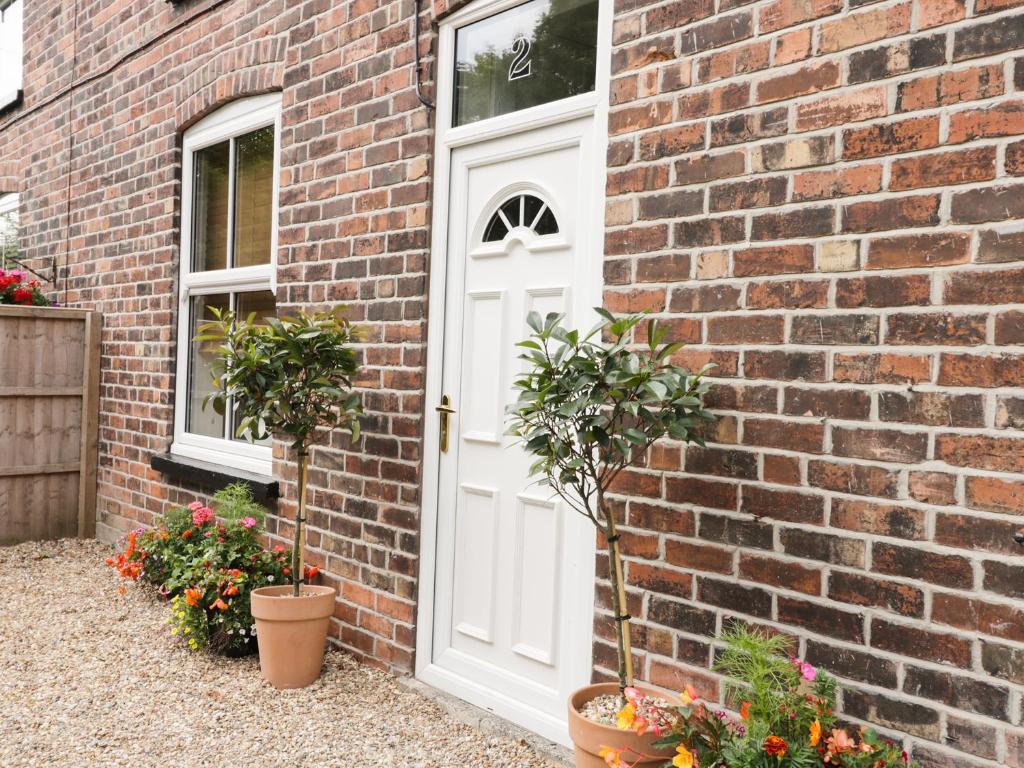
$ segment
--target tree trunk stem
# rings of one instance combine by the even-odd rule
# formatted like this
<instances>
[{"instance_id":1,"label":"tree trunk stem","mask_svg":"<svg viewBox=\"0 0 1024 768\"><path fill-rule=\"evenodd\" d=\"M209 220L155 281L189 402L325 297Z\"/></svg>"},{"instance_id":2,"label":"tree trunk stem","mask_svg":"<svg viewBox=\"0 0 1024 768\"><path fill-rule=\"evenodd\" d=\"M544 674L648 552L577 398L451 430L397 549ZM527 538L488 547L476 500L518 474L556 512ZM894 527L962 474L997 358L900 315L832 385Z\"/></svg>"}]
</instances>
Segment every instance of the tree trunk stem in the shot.
<instances>
[{"instance_id":1,"label":"tree trunk stem","mask_svg":"<svg viewBox=\"0 0 1024 768\"><path fill-rule=\"evenodd\" d=\"M294 542L292 556L292 574L293 596L297 598L300 594L304 565L305 523L308 464L308 453L303 449L299 452L298 465L298 488L299 498L294 533Z\"/></svg>"},{"instance_id":2,"label":"tree trunk stem","mask_svg":"<svg viewBox=\"0 0 1024 768\"><path fill-rule=\"evenodd\" d=\"M618 657L618 672L620 692L633 684L633 667L630 626L627 616L628 606L625 589L620 543L614 513L605 507L603 493L598 492L598 504L605 518L609 552L609 572L612 589L612 601L615 617Z\"/></svg>"}]
</instances>

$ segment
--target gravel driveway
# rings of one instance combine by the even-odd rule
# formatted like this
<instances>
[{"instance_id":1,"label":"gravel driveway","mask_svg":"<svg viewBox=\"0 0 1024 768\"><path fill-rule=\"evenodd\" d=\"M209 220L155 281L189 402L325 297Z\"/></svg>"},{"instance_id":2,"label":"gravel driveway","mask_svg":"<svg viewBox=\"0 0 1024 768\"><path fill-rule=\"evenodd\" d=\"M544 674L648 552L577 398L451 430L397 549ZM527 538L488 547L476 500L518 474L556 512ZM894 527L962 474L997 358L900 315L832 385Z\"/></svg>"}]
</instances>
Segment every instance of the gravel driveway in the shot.
<instances>
[{"instance_id":1,"label":"gravel driveway","mask_svg":"<svg viewBox=\"0 0 1024 768\"><path fill-rule=\"evenodd\" d=\"M232 660L187 652L175 644L163 626L167 607L136 588L119 597L115 573L102 563L110 550L98 543L67 540L0 548L0 767L179 766L242 768L355 766L553 768L524 744L489 736L453 720L436 704L399 685L393 677L358 664L342 653L331 652L321 681L304 690L279 692L260 680L257 659Z\"/></svg>"}]
</instances>

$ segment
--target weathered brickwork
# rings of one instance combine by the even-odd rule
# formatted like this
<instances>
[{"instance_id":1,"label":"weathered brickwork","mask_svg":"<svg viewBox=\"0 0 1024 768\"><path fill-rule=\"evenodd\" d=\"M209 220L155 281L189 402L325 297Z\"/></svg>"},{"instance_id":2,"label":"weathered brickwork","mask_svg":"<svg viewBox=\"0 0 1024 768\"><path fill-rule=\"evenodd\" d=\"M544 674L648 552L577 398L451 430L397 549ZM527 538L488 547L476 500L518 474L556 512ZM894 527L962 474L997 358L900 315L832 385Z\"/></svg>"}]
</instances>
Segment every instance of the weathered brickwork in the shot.
<instances>
[{"instance_id":1,"label":"weathered brickwork","mask_svg":"<svg viewBox=\"0 0 1024 768\"><path fill-rule=\"evenodd\" d=\"M725 0L619 1L615 20L605 263L606 305L620 311L648 310L669 319L688 345L678 360L694 368L713 362L711 403L719 416L703 449L666 445L619 487L622 512L633 532L627 546L634 615L642 617L637 663L649 680L672 687L687 679L712 696L719 695L709 638L734 616L790 633L811 662L825 664L855 687L842 696L843 715L902 735L915 758L927 766L1024 765L1021 697L1024 681L1024 567L1013 537L1024 509L1024 170L1024 3L1019 0ZM598 620L597 659L606 674L613 665L608 605Z\"/></svg>"},{"instance_id":2,"label":"weathered brickwork","mask_svg":"<svg viewBox=\"0 0 1024 768\"><path fill-rule=\"evenodd\" d=\"M659 445L646 468L622 475L617 497L625 523L632 614L637 617L637 667L648 680L673 687L687 680L716 697L712 637L733 616L791 633L808 659L829 666L851 686L841 697L844 717L879 724L926 766L1024 766L1024 562L1012 537L1024 508L1024 0L614 0L606 256L606 305L615 311L652 310L689 344L678 358L693 369L714 362L712 404L719 416L703 449ZM433 117L415 95L414 0L182 0L81 0L76 3L26 2L25 102L0 116L0 192L21 192L22 245L37 266L57 260L61 301L104 311L99 525L108 540L202 490L174 484L148 467L151 454L165 452L173 435L182 131L232 99L273 91L283 93L278 299L284 307L345 303L364 332L366 426L358 447L339 439L313 454L309 556L341 594L333 632L339 644L369 662L407 673L414 666ZM428 96L436 42L430 23L465 0L433 0L418 15ZM607 592L600 590L594 653L599 677L613 666ZM291 513L295 486L285 481L279 511ZM273 516L272 535L287 538L289 524ZM278 445L276 475L289 477Z\"/></svg>"}]
</instances>

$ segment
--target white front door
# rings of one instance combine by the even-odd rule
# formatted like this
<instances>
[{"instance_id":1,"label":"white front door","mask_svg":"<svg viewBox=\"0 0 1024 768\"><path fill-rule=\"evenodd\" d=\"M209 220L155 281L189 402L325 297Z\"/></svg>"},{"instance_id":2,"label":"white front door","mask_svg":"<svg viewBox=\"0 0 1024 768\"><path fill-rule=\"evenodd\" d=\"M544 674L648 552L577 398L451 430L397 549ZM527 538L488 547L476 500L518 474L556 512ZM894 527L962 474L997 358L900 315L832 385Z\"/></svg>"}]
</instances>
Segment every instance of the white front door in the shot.
<instances>
[{"instance_id":1,"label":"white front door","mask_svg":"<svg viewBox=\"0 0 1024 768\"><path fill-rule=\"evenodd\" d=\"M601 295L610 5L600 0L477 0L441 24L436 184L431 279L417 669L419 678L558 742L569 744L565 710L570 692L591 680L595 537L593 526L529 476L530 458L505 431L505 407L516 399L513 383L523 369L516 343L529 336L526 317L529 311L565 313L567 325L590 327ZM451 408L445 440L436 406Z\"/></svg>"},{"instance_id":2,"label":"white front door","mask_svg":"<svg viewBox=\"0 0 1024 768\"><path fill-rule=\"evenodd\" d=\"M452 154L446 315L442 391L452 406L449 442L439 461L432 661L459 695L514 718L551 737L563 740L566 699L574 688L590 681L594 530L589 523L529 476L530 457L505 432L505 406L516 398L511 384L523 369L515 344L529 334L525 319L529 311L566 313L568 324L593 323L587 286L600 263L586 184L592 156L590 119L581 119L456 149Z\"/></svg>"}]
</instances>

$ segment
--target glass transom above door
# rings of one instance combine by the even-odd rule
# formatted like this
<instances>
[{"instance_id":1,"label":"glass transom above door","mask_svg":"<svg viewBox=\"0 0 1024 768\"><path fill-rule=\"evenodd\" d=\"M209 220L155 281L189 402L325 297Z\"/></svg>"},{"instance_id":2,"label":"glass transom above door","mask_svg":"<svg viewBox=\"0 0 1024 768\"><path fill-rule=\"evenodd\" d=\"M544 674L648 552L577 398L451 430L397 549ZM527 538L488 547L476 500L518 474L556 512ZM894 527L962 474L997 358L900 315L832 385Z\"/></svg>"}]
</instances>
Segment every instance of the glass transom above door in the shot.
<instances>
[{"instance_id":1,"label":"glass transom above door","mask_svg":"<svg viewBox=\"0 0 1024 768\"><path fill-rule=\"evenodd\" d=\"M599 0L532 0L462 28L456 31L455 82L453 125L458 126L593 91L595 86L598 13Z\"/></svg>"}]
</instances>

